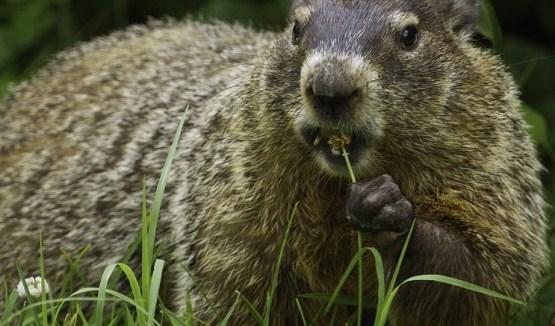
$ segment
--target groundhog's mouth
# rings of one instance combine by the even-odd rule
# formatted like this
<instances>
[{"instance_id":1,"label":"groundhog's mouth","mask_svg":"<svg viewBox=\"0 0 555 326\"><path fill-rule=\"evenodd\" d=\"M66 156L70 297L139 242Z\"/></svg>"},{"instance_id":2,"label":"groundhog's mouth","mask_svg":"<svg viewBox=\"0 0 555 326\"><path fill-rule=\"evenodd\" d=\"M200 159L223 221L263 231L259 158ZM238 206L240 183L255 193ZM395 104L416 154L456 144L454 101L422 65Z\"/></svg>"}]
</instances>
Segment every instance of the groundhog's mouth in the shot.
<instances>
[{"instance_id":1,"label":"groundhog's mouth","mask_svg":"<svg viewBox=\"0 0 555 326\"><path fill-rule=\"evenodd\" d=\"M335 168L342 170L346 168L345 159L343 155L343 147L349 155L350 162L354 165L359 161L363 154L370 146L370 139L363 134L351 131L347 132L339 130L326 129L315 127L305 126L301 131L303 142L322 155L328 165Z\"/></svg>"}]
</instances>

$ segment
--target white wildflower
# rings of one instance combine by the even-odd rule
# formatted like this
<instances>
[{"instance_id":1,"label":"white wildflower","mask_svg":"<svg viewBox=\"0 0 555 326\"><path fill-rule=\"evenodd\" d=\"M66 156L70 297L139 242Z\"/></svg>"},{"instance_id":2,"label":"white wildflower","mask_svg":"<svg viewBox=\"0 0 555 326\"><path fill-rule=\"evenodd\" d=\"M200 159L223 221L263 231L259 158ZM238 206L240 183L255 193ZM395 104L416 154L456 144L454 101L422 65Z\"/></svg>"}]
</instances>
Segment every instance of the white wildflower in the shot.
<instances>
[{"instance_id":1,"label":"white wildflower","mask_svg":"<svg viewBox=\"0 0 555 326\"><path fill-rule=\"evenodd\" d=\"M40 276L35 277L30 277L25 279L25 284L26 282L29 292L30 296L37 298L41 296L42 286L42 280ZM27 297L23 281L20 280L17 287L18 294L20 298L25 298ZM48 284L45 279L44 282L45 294L49 293L49 288Z\"/></svg>"}]
</instances>

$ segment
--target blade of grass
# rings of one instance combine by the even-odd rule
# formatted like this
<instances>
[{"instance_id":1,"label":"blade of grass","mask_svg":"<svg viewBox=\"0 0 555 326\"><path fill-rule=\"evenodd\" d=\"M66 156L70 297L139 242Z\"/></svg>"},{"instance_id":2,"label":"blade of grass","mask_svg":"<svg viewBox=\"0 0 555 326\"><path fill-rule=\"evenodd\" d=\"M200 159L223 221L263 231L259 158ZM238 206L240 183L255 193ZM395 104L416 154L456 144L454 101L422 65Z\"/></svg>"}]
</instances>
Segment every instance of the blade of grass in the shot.
<instances>
[{"instance_id":1,"label":"blade of grass","mask_svg":"<svg viewBox=\"0 0 555 326\"><path fill-rule=\"evenodd\" d=\"M101 277L98 293L98 297L94 315L95 317L95 324L98 326L103 326L103 315L106 296L108 282L113 272L117 265L115 264L109 264L105 269Z\"/></svg>"},{"instance_id":2,"label":"blade of grass","mask_svg":"<svg viewBox=\"0 0 555 326\"><path fill-rule=\"evenodd\" d=\"M301 305L299 300L297 296L295 299L295 302L300 315L303 326L307 326L308 325L305 317L304 312Z\"/></svg>"},{"instance_id":3,"label":"blade of grass","mask_svg":"<svg viewBox=\"0 0 555 326\"><path fill-rule=\"evenodd\" d=\"M152 262L156 259L154 249L158 220L164 193L172 163L175 156L188 111L188 107L185 111L176 131L165 161L155 192L150 212L149 214L146 207L146 189L145 182L143 182L142 213L142 231L141 235L142 243L142 275L141 277L143 289L143 295L145 308L150 309L150 304L151 274Z\"/></svg>"},{"instance_id":4,"label":"blade of grass","mask_svg":"<svg viewBox=\"0 0 555 326\"><path fill-rule=\"evenodd\" d=\"M416 223L416 219L414 219L410 229L406 237L393 274L389 281L389 285L387 290L385 296L383 303L376 312L375 325L378 326L383 326L387 322L387 318L389 314L390 308L391 303L397 292L397 288L395 287L400 270L414 229Z\"/></svg>"},{"instance_id":5,"label":"blade of grass","mask_svg":"<svg viewBox=\"0 0 555 326\"><path fill-rule=\"evenodd\" d=\"M124 306L125 318L126 324L127 326L131 326L135 325L135 321L128 307L126 306ZM138 324L140 325L144 325L139 322Z\"/></svg>"},{"instance_id":6,"label":"blade of grass","mask_svg":"<svg viewBox=\"0 0 555 326\"><path fill-rule=\"evenodd\" d=\"M357 326L361 326L362 320L362 309L363 301L362 303L363 291L363 255L361 254L358 261L358 289L357 293L358 297L357 310ZM352 183L356 183L356 179L349 157L349 153L346 151L345 146L342 146L342 154L345 160ZM362 246L361 233L357 230L357 250L362 253Z\"/></svg>"},{"instance_id":7,"label":"blade of grass","mask_svg":"<svg viewBox=\"0 0 555 326\"><path fill-rule=\"evenodd\" d=\"M383 304L385 297L385 291L386 287L385 280L385 271L382 258L380 253L376 248L370 247L372 248L367 248L372 254L374 258L375 267L376 271L376 275L378 283L378 298L377 309L379 309Z\"/></svg>"},{"instance_id":8,"label":"blade of grass","mask_svg":"<svg viewBox=\"0 0 555 326\"><path fill-rule=\"evenodd\" d=\"M143 177L142 198L142 210L141 208L142 214L141 234L140 237L142 245L141 250L141 266L142 270L141 277L141 281L143 292L143 297L145 301L143 303L143 307L147 309L149 294L151 273L152 261L152 252L150 251L149 242L148 229L149 231L149 220L147 207L146 190L146 181Z\"/></svg>"},{"instance_id":9,"label":"blade of grass","mask_svg":"<svg viewBox=\"0 0 555 326\"><path fill-rule=\"evenodd\" d=\"M182 118L175 133L173 141L169 151L157 185L152 205L149 216L150 220L149 222L148 243L148 249L151 257L153 257L155 241L158 219L163 197L164 191L167 183L170 170L173 160L175 157L177 148L189 108L187 108L184 113Z\"/></svg>"},{"instance_id":10,"label":"blade of grass","mask_svg":"<svg viewBox=\"0 0 555 326\"><path fill-rule=\"evenodd\" d=\"M117 267L123 272L127 279L129 283L132 293L134 300L139 303L143 300L139 283L135 275L132 270L128 265L121 263L116 263Z\"/></svg>"},{"instance_id":11,"label":"blade of grass","mask_svg":"<svg viewBox=\"0 0 555 326\"><path fill-rule=\"evenodd\" d=\"M184 322L174 313L162 305L161 311L164 316L165 314L172 325L173 326L177 325L182 326L189 326Z\"/></svg>"},{"instance_id":12,"label":"blade of grass","mask_svg":"<svg viewBox=\"0 0 555 326\"><path fill-rule=\"evenodd\" d=\"M132 293L134 300L140 305L144 307L144 299L141 293L141 289L138 281L136 277L131 268L127 265L122 263L118 263L117 266L124 274L128 280ZM137 311L137 316L138 320L137 322L141 325L145 325L146 323L144 316Z\"/></svg>"},{"instance_id":13,"label":"blade of grass","mask_svg":"<svg viewBox=\"0 0 555 326\"><path fill-rule=\"evenodd\" d=\"M106 292L107 293L119 299L124 302L137 308L138 309L140 308L140 305L136 303L130 298L118 292L111 290L107 289ZM148 312L144 309L140 309L139 311L147 316ZM160 322L159 324L156 320L153 320L153 324L159 326L160 326Z\"/></svg>"},{"instance_id":14,"label":"blade of grass","mask_svg":"<svg viewBox=\"0 0 555 326\"><path fill-rule=\"evenodd\" d=\"M270 323L270 317L273 303L273 299L277 290L278 285L279 281L279 273L281 269L281 264L284 256L285 248L291 229L294 219L298 209L298 202L296 202L294 206L291 214L289 218L285 233L280 245L279 253L277 261L274 269L274 273L272 277L271 284L271 288L267 296L267 298L264 315L264 321L263 325L268 326Z\"/></svg>"},{"instance_id":15,"label":"blade of grass","mask_svg":"<svg viewBox=\"0 0 555 326\"><path fill-rule=\"evenodd\" d=\"M181 318L176 314L168 309L168 308L164 306L163 302L160 302L161 310L162 314L166 315L170 320L171 321L181 326L205 325L210 325L210 324L198 318L197 318L191 314L191 318L192 322L194 320L197 324L192 323L194 324L189 325Z\"/></svg>"},{"instance_id":16,"label":"blade of grass","mask_svg":"<svg viewBox=\"0 0 555 326\"><path fill-rule=\"evenodd\" d=\"M148 312L149 312L147 325L152 326L154 322L157 303L157 301L159 294L159 290L161 282L163 268L164 266L164 261L158 258L155 262L152 277L152 281L149 295L150 295L149 301Z\"/></svg>"},{"instance_id":17,"label":"blade of grass","mask_svg":"<svg viewBox=\"0 0 555 326\"><path fill-rule=\"evenodd\" d=\"M108 326L120 325L121 316L123 316L119 313L115 313L121 311L121 309L119 310L114 309L116 308L115 305L111 311L111 314L109 319L109 323Z\"/></svg>"},{"instance_id":18,"label":"blade of grass","mask_svg":"<svg viewBox=\"0 0 555 326\"><path fill-rule=\"evenodd\" d=\"M62 288L57 294L58 296L62 296L72 287L73 283L73 277L79 277L83 280L86 278L80 269L80 263L83 256L89 251L92 246L91 244L87 244L74 258L67 252L61 247L62 254L65 260L69 266L68 271L64 276L62 283Z\"/></svg>"},{"instance_id":19,"label":"blade of grass","mask_svg":"<svg viewBox=\"0 0 555 326\"><path fill-rule=\"evenodd\" d=\"M88 320L86 318L82 310L79 305L76 305L76 308L77 314L79 317L81 321L81 325L84 326L89 326Z\"/></svg>"},{"instance_id":20,"label":"blade of grass","mask_svg":"<svg viewBox=\"0 0 555 326\"><path fill-rule=\"evenodd\" d=\"M75 313L71 315L67 314L63 322L63 326L75 326L77 323L78 314L76 313Z\"/></svg>"},{"instance_id":21,"label":"blade of grass","mask_svg":"<svg viewBox=\"0 0 555 326\"><path fill-rule=\"evenodd\" d=\"M349 154L346 150L344 146L342 146L342 154L345 160L352 183L356 183L357 182L353 170L349 157Z\"/></svg>"},{"instance_id":22,"label":"blade of grass","mask_svg":"<svg viewBox=\"0 0 555 326\"><path fill-rule=\"evenodd\" d=\"M42 234L39 232L39 256L41 284L40 283L41 291L41 300L42 304L41 305L42 325L48 325L48 310L46 304L46 293L45 276L44 255L44 251L42 238Z\"/></svg>"},{"instance_id":23,"label":"blade of grass","mask_svg":"<svg viewBox=\"0 0 555 326\"><path fill-rule=\"evenodd\" d=\"M451 277L446 276L442 275L430 274L424 274L411 277L403 281L399 286L400 287L406 283L422 281L428 281L440 283L462 288L466 290L486 295L495 298L511 302L512 303L524 306L525 302L500 293L480 286L472 283Z\"/></svg>"},{"instance_id":24,"label":"blade of grass","mask_svg":"<svg viewBox=\"0 0 555 326\"><path fill-rule=\"evenodd\" d=\"M317 321L323 313L328 314L330 310L334 303L338 303L337 301L339 296L339 292L342 288L355 266L358 262L365 249L361 250L362 251L357 251L349 263L343 274L341 275L340 280L337 285L332 294L329 298L327 303L324 308L319 310L311 320L311 324Z\"/></svg>"},{"instance_id":25,"label":"blade of grass","mask_svg":"<svg viewBox=\"0 0 555 326\"><path fill-rule=\"evenodd\" d=\"M338 284L334 290L326 306L325 305L324 314L328 314L330 310L335 301L335 300L339 294L340 291L344 285L348 277L358 262L363 252L363 250L361 250L356 253L349 263L345 271L342 275Z\"/></svg>"},{"instance_id":26,"label":"blade of grass","mask_svg":"<svg viewBox=\"0 0 555 326\"><path fill-rule=\"evenodd\" d=\"M358 261L358 280L357 303L357 326L361 326L362 320L363 295L363 255L361 254ZM357 232L357 251L362 252L362 240L360 232Z\"/></svg>"},{"instance_id":27,"label":"blade of grass","mask_svg":"<svg viewBox=\"0 0 555 326\"><path fill-rule=\"evenodd\" d=\"M388 290L387 291L386 296L393 291L393 289L395 286L405 255L416 223L416 219L414 219L410 229L405 239L401 252L397 261L395 269L389 284Z\"/></svg>"},{"instance_id":28,"label":"blade of grass","mask_svg":"<svg viewBox=\"0 0 555 326\"><path fill-rule=\"evenodd\" d=\"M420 275L411 277L403 281L399 286L395 287L387 297L383 309L382 313L379 319L378 326L382 326L386 325L388 313L389 313L392 303L402 285L412 282L427 281L437 282L454 286L478 293L486 295L520 305L524 305L525 303L521 301L502 294L471 283L454 278L442 275L430 274Z\"/></svg>"},{"instance_id":29,"label":"blade of grass","mask_svg":"<svg viewBox=\"0 0 555 326\"><path fill-rule=\"evenodd\" d=\"M377 326L384 326L386 325L392 303L398 291L399 287L395 287L386 295L384 303L382 307L381 311L377 312L375 324Z\"/></svg>"},{"instance_id":30,"label":"blade of grass","mask_svg":"<svg viewBox=\"0 0 555 326\"><path fill-rule=\"evenodd\" d=\"M241 299L239 295L236 295L236 298L234 302L228 311L226 315L222 321L220 323L221 326L227 326L231 317L236 309L237 305L239 304L240 300Z\"/></svg>"},{"instance_id":31,"label":"blade of grass","mask_svg":"<svg viewBox=\"0 0 555 326\"><path fill-rule=\"evenodd\" d=\"M264 322L263 316L258 312L252 303L239 292L237 291L235 291L240 297L242 301L246 304L247 308L251 314L255 319L258 324L263 324Z\"/></svg>"}]
</instances>

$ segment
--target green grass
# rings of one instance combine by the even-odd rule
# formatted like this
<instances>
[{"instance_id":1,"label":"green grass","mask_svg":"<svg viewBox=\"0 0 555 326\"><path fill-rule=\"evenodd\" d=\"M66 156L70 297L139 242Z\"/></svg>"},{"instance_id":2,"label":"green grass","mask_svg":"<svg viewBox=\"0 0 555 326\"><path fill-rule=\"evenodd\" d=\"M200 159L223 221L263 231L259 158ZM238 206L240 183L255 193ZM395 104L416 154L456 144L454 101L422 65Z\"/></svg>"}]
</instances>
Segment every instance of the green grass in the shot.
<instances>
[{"instance_id":1,"label":"green grass","mask_svg":"<svg viewBox=\"0 0 555 326\"><path fill-rule=\"evenodd\" d=\"M98 287L88 287L80 289L68 295L62 294L57 298L46 292L44 261L42 239L40 239L40 258L41 294L40 298L33 298L28 287L24 281L25 299L19 299L17 290L9 291L5 285L4 309L0 316L0 325L142 325L149 326L166 324L191 326L205 323L196 319L189 299L184 315L180 316L164 307L159 298L159 293L164 265L164 261L156 257L155 244L156 230L165 187L171 166L174 158L185 119L183 118L177 129L156 189L150 210L147 208L146 191L143 185L142 210L142 226L140 231L141 259L141 277L138 278L132 268L125 262L111 264L105 268ZM454 286L518 304L522 302L504 295L464 281L441 275L423 275L415 276L398 283L398 275L414 226L414 222L406 239L392 276L388 281L381 256L377 249L362 246L362 235L358 232L357 241L358 248L332 294L299 294L295 301L299 318L304 326L318 323L321 316L330 314L334 315L334 306L339 305L356 306L356 312L351 325L361 325L363 317L363 308L370 307L363 292L364 284L363 265L364 254L371 253L374 260L378 284L376 313L374 326L384 326L388 321L388 315L395 297L401 287L409 282L437 282ZM240 292L236 292L235 300L230 303L230 307L218 325L229 325L238 306L242 304L246 305L254 321L263 326L270 325L279 282L280 267L285 254L286 244L297 213L298 202L291 213L279 250L263 310L259 312ZM349 297L340 294L342 288L356 266L358 273L357 297ZM74 260L68 258L71 274L65 277L61 289L71 289L71 278L79 273L78 261L89 248L85 248ZM321 310L315 316L307 316L303 311L300 299L322 301ZM111 288L122 282L127 282L131 293L121 293ZM348 154L343 148L343 152L353 183L356 179L348 158ZM83 311L91 311L84 306L85 302L93 305L92 314L88 315ZM133 251L140 242L136 242L130 246L129 252ZM23 279L23 272L18 269L20 279Z\"/></svg>"}]
</instances>

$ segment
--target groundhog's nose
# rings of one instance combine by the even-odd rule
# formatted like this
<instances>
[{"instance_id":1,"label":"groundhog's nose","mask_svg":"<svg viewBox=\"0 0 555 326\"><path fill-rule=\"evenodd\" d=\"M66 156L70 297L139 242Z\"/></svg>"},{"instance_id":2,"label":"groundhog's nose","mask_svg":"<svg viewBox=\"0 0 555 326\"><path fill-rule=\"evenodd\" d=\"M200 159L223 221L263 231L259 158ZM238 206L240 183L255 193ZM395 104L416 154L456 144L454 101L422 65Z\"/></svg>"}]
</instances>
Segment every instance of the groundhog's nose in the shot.
<instances>
[{"instance_id":1,"label":"groundhog's nose","mask_svg":"<svg viewBox=\"0 0 555 326\"><path fill-rule=\"evenodd\" d=\"M361 89L357 84L350 71L342 61L327 61L321 63L315 67L306 84L305 95L314 112L321 118L333 121L337 121L347 116L354 110L361 93Z\"/></svg>"}]
</instances>

